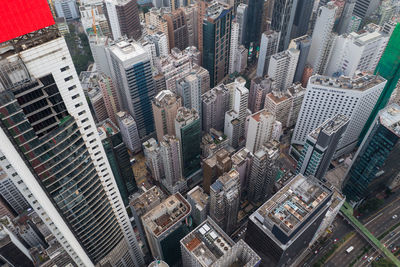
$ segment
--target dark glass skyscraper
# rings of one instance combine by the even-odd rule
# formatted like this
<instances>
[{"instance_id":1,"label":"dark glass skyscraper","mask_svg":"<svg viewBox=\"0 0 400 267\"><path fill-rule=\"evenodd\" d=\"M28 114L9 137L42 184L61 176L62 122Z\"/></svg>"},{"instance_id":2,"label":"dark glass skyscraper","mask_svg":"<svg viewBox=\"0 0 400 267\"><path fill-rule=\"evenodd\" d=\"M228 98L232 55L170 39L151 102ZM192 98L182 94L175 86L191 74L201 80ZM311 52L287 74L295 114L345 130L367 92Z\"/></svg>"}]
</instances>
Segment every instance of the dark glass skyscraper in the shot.
<instances>
[{"instance_id":1,"label":"dark glass skyscraper","mask_svg":"<svg viewBox=\"0 0 400 267\"><path fill-rule=\"evenodd\" d=\"M398 161L400 158L400 105L393 104L381 111L374 122L357 152L350 167L343 186L343 192L348 200L353 201L360 201L369 195L369 193L391 181L400 171L400 165Z\"/></svg>"},{"instance_id":2,"label":"dark glass skyscraper","mask_svg":"<svg viewBox=\"0 0 400 267\"><path fill-rule=\"evenodd\" d=\"M308 29L311 16L313 8L314 0L298 0L298 2L293 23L293 25L291 33L291 39L299 37L304 35L307 34Z\"/></svg>"},{"instance_id":3,"label":"dark glass skyscraper","mask_svg":"<svg viewBox=\"0 0 400 267\"><path fill-rule=\"evenodd\" d=\"M249 0L248 2L247 15L247 19L246 28L244 29L245 33L245 37L244 44L248 49L250 46L252 42L254 46L258 46L260 42L262 30L262 25L264 5L265 0Z\"/></svg>"},{"instance_id":4,"label":"dark glass skyscraper","mask_svg":"<svg viewBox=\"0 0 400 267\"><path fill-rule=\"evenodd\" d=\"M297 0L275 0L273 8L271 26L271 30L278 31L280 32L280 40L278 48L278 53L288 48L289 43L291 38L291 33L297 5Z\"/></svg>"},{"instance_id":5,"label":"dark glass skyscraper","mask_svg":"<svg viewBox=\"0 0 400 267\"><path fill-rule=\"evenodd\" d=\"M391 36L384 52L375 70L375 74L379 75L386 79L387 81L386 85L382 92L361 133L359 139L359 143L361 143L366 134L374 120L380 110L386 106L393 92L396 87L400 77L400 23L398 23Z\"/></svg>"},{"instance_id":6,"label":"dark glass skyscraper","mask_svg":"<svg viewBox=\"0 0 400 267\"><path fill-rule=\"evenodd\" d=\"M119 190L125 206L129 206L129 196L137 191L137 187L131 165L130 161L130 157L128 153L127 148L122 140L122 136L118 128L114 125L110 119L105 120L98 125L98 131L104 148L117 184Z\"/></svg>"}]
</instances>

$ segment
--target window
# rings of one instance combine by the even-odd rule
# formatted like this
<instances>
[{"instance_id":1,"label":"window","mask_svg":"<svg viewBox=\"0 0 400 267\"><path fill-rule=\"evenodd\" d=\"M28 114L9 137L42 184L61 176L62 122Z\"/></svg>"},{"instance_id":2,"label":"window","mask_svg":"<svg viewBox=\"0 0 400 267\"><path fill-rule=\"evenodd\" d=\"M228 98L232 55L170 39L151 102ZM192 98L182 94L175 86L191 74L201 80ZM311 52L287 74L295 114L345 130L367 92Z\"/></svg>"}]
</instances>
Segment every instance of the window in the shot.
<instances>
[{"instance_id":1,"label":"window","mask_svg":"<svg viewBox=\"0 0 400 267\"><path fill-rule=\"evenodd\" d=\"M76 88L76 85L75 85L68 87L69 92L70 91Z\"/></svg>"},{"instance_id":2,"label":"window","mask_svg":"<svg viewBox=\"0 0 400 267\"><path fill-rule=\"evenodd\" d=\"M86 113L86 111L84 110L80 112L79 111L78 116L80 116Z\"/></svg>"},{"instance_id":3,"label":"window","mask_svg":"<svg viewBox=\"0 0 400 267\"><path fill-rule=\"evenodd\" d=\"M64 79L66 82L72 79L74 77L71 76L69 76Z\"/></svg>"},{"instance_id":4,"label":"window","mask_svg":"<svg viewBox=\"0 0 400 267\"><path fill-rule=\"evenodd\" d=\"M60 71L63 72L71 68L68 67L70 66L66 66L62 68L61 67Z\"/></svg>"},{"instance_id":5,"label":"window","mask_svg":"<svg viewBox=\"0 0 400 267\"><path fill-rule=\"evenodd\" d=\"M72 95L72 99L75 99L79 97L79 94L77 94L73 96Z\"/></svg>"}]
</instances>

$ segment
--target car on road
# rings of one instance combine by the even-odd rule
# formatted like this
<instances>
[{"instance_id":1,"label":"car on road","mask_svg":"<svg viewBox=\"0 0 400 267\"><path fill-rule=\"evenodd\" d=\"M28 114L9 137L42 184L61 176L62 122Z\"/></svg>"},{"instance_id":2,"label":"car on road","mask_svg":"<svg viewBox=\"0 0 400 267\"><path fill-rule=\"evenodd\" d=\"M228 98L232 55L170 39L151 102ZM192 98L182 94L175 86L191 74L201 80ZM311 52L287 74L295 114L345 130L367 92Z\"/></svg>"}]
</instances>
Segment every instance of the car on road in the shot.
<instances>
[{"instance_id":1,"label":"car on road","mask_svg":"<svg viewBox=\"0 0 400 267\"><path fill-rule=\"evenodd\" d=\"M335 243L339 240L335 238L333 241L333 243Z\"/></svg>"},{"instance_id":2,"label":"car on road","mask_svg":"<svg viewBox=\"0 0 400 267\"><path fill-rule=\"evenodd\" d=\"M392 219L395 219L399 216L396 214L392 216Z\"/></svg>"},{"instance_id":3,"label":"car on road","mask_svg":"<svg viewBox=\"0 0 400 267\"><path fill-rule=\"evenodd\" d=\"M366 260L368 257L368 255L365 255L363 258L363 260Z\"/></svg>"},{"instance_id":4,"label":"car on road","mask_svg":"<svg viewBox=\"0 0 400 267\"><path fill-rule=\"evenodd\" d=\"M395 232L391 232L390 235L391 237L395 235L396 233Z\"/></svg>"},{"instance_id":5,"label":"car on road","mask_svg":"<svg viewBox=\"0 0 400 267\"><path fill-rule=\"evenodd\" d=\"M370 257L368 260L368 262L371 262L373 259L373 257Z\"/></svg>"},{"instance_id":6,"label":"car on road","mask_svg":"<svg viewBox=\"0 0 400 267\"><path fill-rule=\"evenodd\" d=\"M355 247L351 246L350 247L346 249L346 253L349 253L355 249L353 248Z\"/></svg>"},{"instance_id":7,"label":"car on road","mask_svg":"<svg viewBox=\"0 0 400 267\"><path fill-rule=\"evenodd\" d=\"M315 249L314 254L318 254L318 252L320 251L316 250Z\"/></svg>"},{"instance_id":8,"label":"car on road","mask_svg":"<svg viewBox=\"0 0 400 267\"><path fill-rule=\"evenodd\" d=\"M398 248L396 247L394 248L393 248L391 252L393 253L397 251Z\"/></svg>"}]
</instances>

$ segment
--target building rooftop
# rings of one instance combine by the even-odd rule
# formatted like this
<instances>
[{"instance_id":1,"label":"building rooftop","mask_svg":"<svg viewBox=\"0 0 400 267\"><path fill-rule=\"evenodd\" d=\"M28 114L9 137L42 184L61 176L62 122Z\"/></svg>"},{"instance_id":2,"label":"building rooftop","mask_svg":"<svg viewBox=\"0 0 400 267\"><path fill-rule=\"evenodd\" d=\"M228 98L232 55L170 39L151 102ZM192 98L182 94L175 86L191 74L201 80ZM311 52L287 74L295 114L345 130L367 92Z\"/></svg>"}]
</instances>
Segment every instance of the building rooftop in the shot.
<instances>
[{"instance_id":1,"label":"building rooftop","mask_svg":"<svg viewBox=\"0 0 400 267\"><path fill-rule=\"evenodd\" d=\"M250 116L252 117L252 118L258 122L260 122L262 116L263 117L268 117L273 116L272 113L269 112L265 109L262 110Z\"/></svg>"},{"instance_id":2,"label":"building rooftop","mask_svg":"<svg viewBox=\"0 0 400 267\"><path fill-rule=\"evenodd\" d=\"M346 89L364 91L386 81L384 78L378 75L374 75L367 73L363 73L359 72L352 78L344 76L338 78L328 77L330 76L315 75L311 76L309 83L311 85L318 85L335 88L340 89Z\"/></svg>"},{"instance_id":3,"label":"building rooftop","mask_svg":"<svg viewBox=\"0 0 400 267\"><path fill-rule=\"evenodd\" d=\"M156 186L154 186L150 188L150 189L143 193L139 195L139 194L130 199L130 206L134 208L138 215L143 215L149 211L153 206L152 204L161 202L165 197L164 193Z\"/></svg>"},{"instance_id":4,"label":"building rooftop","mask_svg":"<svg viewBox=\"0 0 400 267\"><path fill-rule=\"evenodd\" d=\"M182 246L186 248L198 262L202 267L206 267L210 266L222 256L230 250L235 244L229 237L212 219L209 218L201 224L194 230L183 238L180 242Z\"/></svg>"},{"instance_id":5,"label":"building rooftop","mask_svg":"<svg viewBox=\"0 0 400 267\"><path fill-rule=\"evenodd\" d=\"M245 147L241 149L234 154L233 154L231 158L232 162L232 164L237 165L241 164L243 162L247 159L252 156L252 153Z\"/></svg>"},{"instance_id":6,"label":"building rooftop","mask_svg":"<svg viewBox=\"0 0 400 267\"><path fill-rule=\"evenodd\" d=\"M133 118L129 113L122 111L120 111L116 113L117 118L121 121L121 123L125 125L125 126L136 125L136 123Z\"/></svg>"},{"instance_id":7,"label":"building rooftop","mask_svg":"<svg viewBox=\"0 0 400 267\"><path fill-rule=\"evenodd\" d=\"M174 225L179 222L185 219L189 215L191 211L191 207L189 203L185 200L179 192L175 194L170 196L158 205L142 216L143 225L152 231L152 234L157 237L161 236L164 233Z\"/></svg>"},{"instance_id":8,"label":"building rooftop","mask_svg":"<svg viewBox=\"0 0 400 267\"><path fill-rule=\"evenodd\" d=\"M218 19L221 16L225 15L227 10L231 9L233 8L229 6L231 5L225 3L216 1L212 1L206 10L205 19L206 20L213 22L213 21Z\"/></svg>"},{"instance_id":9,"label":"building rooftop","mask_svg":"<svg viewBox=\"0 0 400 267\"><path fill-rule=\"evenodd\" d=\"M180 96L178 96L169 90L161 90L154 98L154 99L153 103L159 107L165 106L169 106L174 104L178 101L180 101Z\"/></svg>"},{"instance_id":10,"label":"building rooftop","mask_svg":"<svg viewBox=\"0 0 400 267\"><path fill-rule=\"evenodd\" d=\"M398 136L400 137L400 106L397 104L392 104L384 109L380 114L379 117L381 124L388 128L390 130Z\"/></svg>"},{"instance_id":11,"label":"building rooftop","mask_svg":"<svg viewBox=\"0 0 400 267\"><path fill-rule=\"evenodd\" d=\"M189 109L184 107L180 107L177 112L176 118L176 122L183 126L193 122L194 121L199 119L199 115L196 109Z\"/></svg>"},{"instance_id":12,"label":"building rooftop","mask_svg":"<svg viewBox=\"0 0 400 267\"><path fill-rule=\"evenodd\" d=\"M99 136L100 134L100 139L103 140L106 138L107 138L107 133L110 135L114 135L118 133L119 131L118 127L109 119L105 119L107 120L101 122L97 124L98 130Z\"/></svg>"},{"instance_id":13,"label":"building rooftop","mask_svg":"<svg viewBox=\"0 0 400 267\"><path fill-rule=\"evenodd\" d=\"M327 135L328 136L330 136L335 133L349 122L349 118L347 116L340 114L338 114L333 117L327 120L321 125L310 133L310 135L313 139L317 140L318 136L319 135L321 131Z\"/></svg>"},{"instance_id":14,"label":"building rooftop","mask_svg":"<svg viewBox=\"0 0 400 267\"><path fill-rule=\"evenodd\" d=\"M266 202L254 213L252 215L254 222L260 225L263 230L272 229L272 225L277 227L288 236L292 234L301 224L307 220L310 215L319 208L332 193L329 189L322 185L320 181L313 177L306 177L301 174L298 174Z\"/></svg>"},{"instance_id":15,"label":"building rooftop","mask_svg":"<svg viewBox=\"0 0 400 267\"><path fill-rule=\"evenodd\" d=\"M148 56L146 51L145 50L139 43L132 41L126 40L122 40L110 46L110 48L109 48L111 52L119 61L123 63L124 67L127 68L132 67L133 64L139 62L143 61L148 60Z\"/></svg>"},{"instance_id":16,"label":"building rooftop","mask_svg":"<svg viewBox=\"0 0 400 267\"><path fill-rule=\"evenodd\" d=\"M226 186L230 188L232 184L234 181L233 179L238 179L239 175L238 171L237 171L234 169L233 169L228 172L227 172L220 176L219 177L210 187L213 191L218 192L222 191Z\"/></svg>"},{"instance_id":17,"label":"building rooftop","mask_svg":"<svg viewBox=\"0 0 400 267\"><path fill-rule=\"evenodd\" d=\"M209 197L204 191L201 187L197 186L187 193L187 197L189 198L189 197L196 203L196 207L200 210L202 210L206 208L209 198Z\"/></svg>"}]
</instances>

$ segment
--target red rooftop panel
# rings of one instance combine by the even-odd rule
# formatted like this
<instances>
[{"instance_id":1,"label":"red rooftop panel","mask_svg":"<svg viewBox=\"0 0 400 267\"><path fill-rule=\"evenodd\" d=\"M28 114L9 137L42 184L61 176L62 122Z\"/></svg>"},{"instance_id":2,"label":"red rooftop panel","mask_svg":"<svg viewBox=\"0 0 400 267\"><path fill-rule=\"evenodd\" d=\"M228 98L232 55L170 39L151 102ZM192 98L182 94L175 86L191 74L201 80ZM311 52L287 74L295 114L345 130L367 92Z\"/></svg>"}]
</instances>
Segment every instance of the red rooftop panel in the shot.
<instances>
[{"instance_id":1,"label":"red rooftop panel","mask_svg":"<svg viewBox=\"0 0 400 267\"><path fill-rule=\"evenodd\" d=\"M49 26L55 23L49 6L46 0L0 0L0 43L10 40L14 38Z\"/></svg>"}]
</instances>

